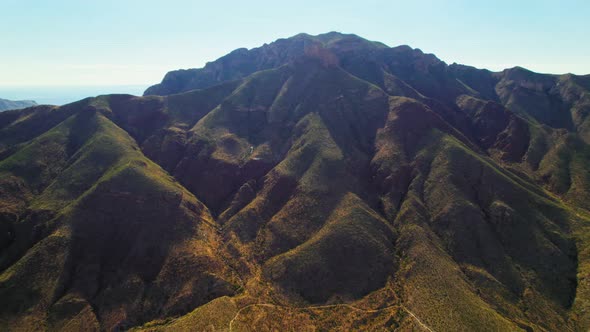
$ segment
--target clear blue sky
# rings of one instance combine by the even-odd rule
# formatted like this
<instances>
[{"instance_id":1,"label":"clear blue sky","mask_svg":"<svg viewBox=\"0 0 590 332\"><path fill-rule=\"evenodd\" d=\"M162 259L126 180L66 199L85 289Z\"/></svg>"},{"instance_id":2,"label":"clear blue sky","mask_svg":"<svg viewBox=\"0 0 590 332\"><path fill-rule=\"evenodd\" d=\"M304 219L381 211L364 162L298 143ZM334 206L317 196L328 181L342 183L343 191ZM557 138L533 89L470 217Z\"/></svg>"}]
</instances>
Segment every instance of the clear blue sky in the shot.
<instances>
[{"instance_id":1,"label":"clear blue sky","mask_svg":"<svg viewBox=\"0 0 590 332\"><path fill-rule=\"evenodd\" d=\"M300 0L296 1L205 1L173 0L159 1L119 0L0 0L0 85L94 85L149 84L159 82L166 72L173 69L200 67L238 47L250 48L301 32L316 34L331 31L354 33L371 40L378 40L391 46L406 44L436 55L448 63L457 62L495 70L518 65L540 72L590 74L590 1L586 0L438 1L377 1L373 0L351 1Z\"/></svg>"}]
</instances>

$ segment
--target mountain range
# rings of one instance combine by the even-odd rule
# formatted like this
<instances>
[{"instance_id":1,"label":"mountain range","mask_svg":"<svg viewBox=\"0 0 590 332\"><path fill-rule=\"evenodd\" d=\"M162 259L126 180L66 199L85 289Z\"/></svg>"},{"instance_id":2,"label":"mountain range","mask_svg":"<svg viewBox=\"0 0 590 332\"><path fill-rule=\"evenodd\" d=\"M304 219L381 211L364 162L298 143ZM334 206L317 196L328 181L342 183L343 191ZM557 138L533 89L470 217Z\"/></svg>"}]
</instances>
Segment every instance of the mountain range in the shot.
<instances>
[{"instance_id":1,"label":"mountain range","mask_svg":"<svg viewBox=\"0 0 590 332\"><path fill-rule=\"evenodd\" d=\"M518 67L496 72L441 61L435 56L407 46L392 47L355 36L333 32L316 36L301 34L249 50L240 48L200 69L172 71L142 96L105 95L62 106L42 106L0 113L0 330L63 331L97 330L170 331L360 330L449 331L587 331L590 322L590 76L540 74Z\"/></svg>"},{"instance_id":2,"label":"mountain range","mask_svg":"<svg viewBox=\"0 0 590 332\"><path fill-rule=\"evenodd\" d=\"M0 111L11 110L20 109L37 105L36 101L29 100L13 101L5 99L0 99Z\"/></svg>"}]
</instances>

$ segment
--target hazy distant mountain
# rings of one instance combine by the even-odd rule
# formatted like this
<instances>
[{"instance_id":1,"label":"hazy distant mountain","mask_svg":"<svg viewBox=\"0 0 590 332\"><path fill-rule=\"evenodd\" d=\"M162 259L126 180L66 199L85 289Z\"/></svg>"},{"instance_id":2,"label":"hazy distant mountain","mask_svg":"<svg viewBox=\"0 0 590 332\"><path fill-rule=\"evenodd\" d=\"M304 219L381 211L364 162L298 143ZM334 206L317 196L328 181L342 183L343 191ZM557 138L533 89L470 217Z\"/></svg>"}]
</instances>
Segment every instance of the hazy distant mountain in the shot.
<instances>
[{"instance_id":1,"label":"hazy distant mountain","mask_svg":"<svg viewBox=\"0 0 590 332\"><path fill-rule=\"evenodd\" d=\"M0 115L0 330L79 330L262 331L352 330L449 331L586 331L590 326L590 125L590 76L537 74L518 67L495 73L461 65L447 65L432 55L406 46L390 47L352 35L332 33L316 36L302 34L250 50L240 49L199 69L171 72L143 97L110 94L59 107L41 106Z\"/></svg>"},{"instance_id":2,"label":"hazy distant mountain","mask_svg":"<svg viewBox=\"0 0 590 332\"><path fill-rule=\"evenodd\" d=\"M35 100L38 104L47 105L63 105L74 102L87 97L96 96L107 94L122 94L141 95L148 85L94 85L88 86L84 85L78 86L62 86L58 85L54 86L37 86L0 86L0 96L24 96L24 98Z\"/></svg>"},{"instance_id":3,"label":"hazy distant mountain","mask_svg":"<svg viewBox=\"0 0 590 332\"><path fill-rule=\"evenodd\" d=\"M32 106L36 106L37 104L35 101L29 100L13 101L4 99L0 99L0 111L19 109L20 109Z\"/></svg>"}]
</instances>

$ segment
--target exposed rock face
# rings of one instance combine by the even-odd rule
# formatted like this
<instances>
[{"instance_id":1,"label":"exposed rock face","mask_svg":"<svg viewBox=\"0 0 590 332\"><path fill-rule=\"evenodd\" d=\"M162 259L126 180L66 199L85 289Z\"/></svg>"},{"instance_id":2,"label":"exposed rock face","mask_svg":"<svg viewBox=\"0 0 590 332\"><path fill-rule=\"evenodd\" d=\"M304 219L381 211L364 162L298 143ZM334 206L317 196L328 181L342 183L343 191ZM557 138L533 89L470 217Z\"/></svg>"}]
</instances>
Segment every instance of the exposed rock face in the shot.
<instances>
[{"instance_id":1,"label":"exposed rock face","mask_svg":"<svg viewBox=\"0 0 590 332\"><path fill-rule=\"evenodd\" d=\"M61 107L44 106L0 114L0 329L99 330L141 329L152 330L331 330L405 330L429 328L433 330L586 330L590 325L588 270L590 185L587 107L590 79L584 76L535 74L519 67L496 73L456 64L448 66L430 54L405 46L391 48L353 35L330 33L317 36L299 35L250 50L240 49L199 69L172 72L143 96L113 95L91 98Z\"/></svg>"}]
</instances>

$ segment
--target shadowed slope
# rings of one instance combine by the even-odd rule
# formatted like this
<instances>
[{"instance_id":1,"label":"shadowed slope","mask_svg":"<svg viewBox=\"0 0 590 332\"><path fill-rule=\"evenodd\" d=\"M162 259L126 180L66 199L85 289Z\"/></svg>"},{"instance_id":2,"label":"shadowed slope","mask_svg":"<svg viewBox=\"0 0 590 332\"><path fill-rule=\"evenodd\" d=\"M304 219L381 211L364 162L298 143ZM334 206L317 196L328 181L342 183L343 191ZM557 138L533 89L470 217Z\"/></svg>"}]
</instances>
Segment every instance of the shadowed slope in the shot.
<instances>
[{"instance_id":1,"label":"shadowed slope","mask_svg":"<svg viewBox=\"0 0 590 332\"><path fill-rule=\"evenodd\" d=\"M89 329L111 329L141 322L158 316L182 313L217 296L231 294L234 287L223 279L227 272L217 253L217 236L212 219L206 208L162 170L142 155L132 138L94 109L83 109L0 163L5 178L15 178L22 184L20 188L25 194L8 233L12 235L3 245L1 260L3 271L0 280L2 311L0 315L3 326L18 326L24 329L60 329L67 326ZM36 171L34 167L45 168L50 171Z\"/></svg>"},{"instance_id":2,"label":"shadowed slope","mask_svg":"<svg viewBox=\"0 0 590 332\"><path fill-rule=\"evenodd\" d=\"M434 309L459 305L458 300L468 302L484 300L488 305L473 303L457 312L453 321L447 314L432 321L425 319L430 325L443 330L461 328L474 324L473 329L483 320L490 329L503 321L498 314L516 321L523 319L516 299L524 296L525 303L531 303L526 311L536 323L541 316L549 322L544 328L551 329L565 324L564 319L550 312L568 309L574 295L576 266L574 245L571 240L561 234L568 233L567 211L533 186L496 166L492 160L479 156L470 150L451 128L424 106L410 100L393 99L389 119L377 142L379 149L373 162L380 175L385 211L394 217L399 228L401 245L406 253L421 250L423 257L402 255L402 270L406 271L404 288L413 303L407 305L423 317L442 315ZM447 283L457 277L470 282L455 282L446 287L434 287L433 283ZM425 272L415 272L431 264L437 272L435 277ZM413 148L408 150L406 143L413 140ZM552 265L547 262L549 256L556 260ZM404 265L413 267L408 271L404 270Z\"/></svg>"}]
</instances>

